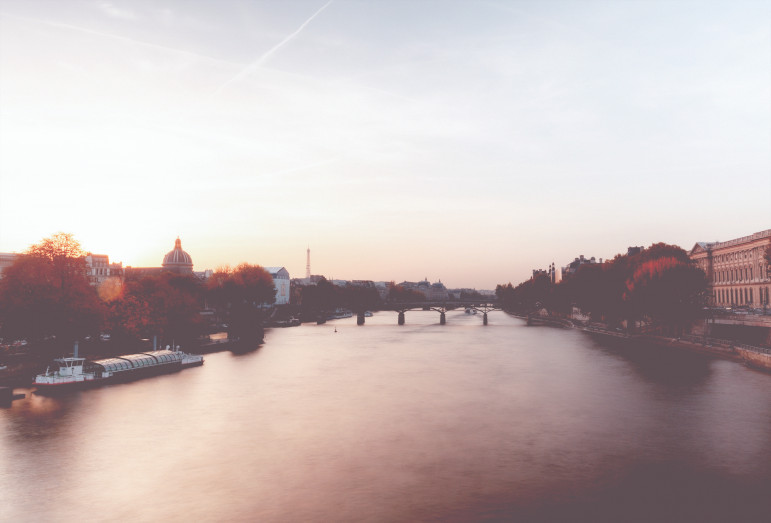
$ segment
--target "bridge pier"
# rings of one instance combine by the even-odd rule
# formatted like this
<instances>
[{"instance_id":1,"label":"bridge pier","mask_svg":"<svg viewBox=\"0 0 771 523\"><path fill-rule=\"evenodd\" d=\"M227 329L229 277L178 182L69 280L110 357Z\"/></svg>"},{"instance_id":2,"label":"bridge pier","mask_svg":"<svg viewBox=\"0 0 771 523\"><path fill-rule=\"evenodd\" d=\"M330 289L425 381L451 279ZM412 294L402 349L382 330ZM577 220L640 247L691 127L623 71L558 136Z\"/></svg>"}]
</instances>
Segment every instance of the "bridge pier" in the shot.
<instances>
[{"instance_id":1,"label":"bridge pier","mask_svg":"<svg viewBox=\"0 0 771 523\"><path fill-rule=\"evenodd\" d=\"M486 312L483 315L483 325L488 325L488 316Z\"/></svg>"},{"instance_id":2,"label":"bridge pier","mask_svg":"<svg viewBox=\"0 0 771 523\"><path fill-rule=\"evenodd\" d=\"M405 323L405 316L404 312L400 311L398 315L398 324L400 325L404 325Z\"/></svg>"},{"instance_id":3,"label":"bridge pier","mask_svg":"<svg viewBox=\"0 0 771 523\"><path fill-rule=\"evenodd\" d=\"M357 325L360 326L364 325L365 323L365 317L364 312L361 312L357 313Z\"/></svg>"},{"instance_id":4,"label":"bridge pier","mask_svg":"<svg viewBox=\"0 0 771 523\"><path fill-rule=\"evenodd\" d=\"M446 317L444 312L441 312L440 315L440 325L445 325L446 323Z\"/></svg>"}]
</instances>

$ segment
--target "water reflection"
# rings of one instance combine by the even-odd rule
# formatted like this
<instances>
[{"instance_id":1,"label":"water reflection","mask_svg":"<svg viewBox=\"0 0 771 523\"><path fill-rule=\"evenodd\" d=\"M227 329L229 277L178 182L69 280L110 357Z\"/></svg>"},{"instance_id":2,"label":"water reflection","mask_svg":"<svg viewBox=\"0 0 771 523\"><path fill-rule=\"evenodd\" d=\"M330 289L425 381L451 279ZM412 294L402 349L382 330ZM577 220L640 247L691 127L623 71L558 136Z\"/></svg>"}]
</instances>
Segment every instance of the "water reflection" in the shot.
<instances>
[{"instance_id":1,"label":"water reflection","mask_svg":"<svg viewBox=\"0 0 771 523\"><path fill-rule=\"evenodd\" d=\"M12 438L17 438L23 441L32 438L39 438L54 437L58 434L58 430L62 425L66 425L72 413L78 409L80 401L80 393L76 392L60 397L52 397L35 394L31 389L15 389L16 392L25 394L25 399L14 402L13 409L13 416L9 416L4 420L8 423L7 434Z\"/></svg>"},{"instance_id":2,"label":"water reflection","mask_svg":"<svg viewBox=\"0 0 771 523\"><path fill-rule=\"evenodd\" d=\"M470 315L447 313L448 325L439 326L437 313L409 312L406 326L396 326L396 314L376 314L361 328L352 320L267 331L265 344L243 353L222 352L208 355L205 366L170 375L78 393L64 398L28 398L0 412L0 501L8 521L75 520L215 521L672 521L751 520L770 507L762 489L771 482L771 379L734 363L687 353L607 343L570 330L526 328L522 321L493 313L487 328ZM94 506L110 509L95 513Z\"/></svg>"},{"instance_id":3,"label":"water reflection","mask_svg":"<svg viewBox=\"0 0 771 523\"><path fill-rule=\"evenodd\" d=\"M693 387L706 382L710 377L712 364L716 358L709 355L699 354L677 348L660 346L650 342L622 339L586 333L581 333L592 340L594 346L615 357L620 358L627 362L637 375L647 381L665 386L669 388L687 390Z\"/></svg>"}]
</instances>

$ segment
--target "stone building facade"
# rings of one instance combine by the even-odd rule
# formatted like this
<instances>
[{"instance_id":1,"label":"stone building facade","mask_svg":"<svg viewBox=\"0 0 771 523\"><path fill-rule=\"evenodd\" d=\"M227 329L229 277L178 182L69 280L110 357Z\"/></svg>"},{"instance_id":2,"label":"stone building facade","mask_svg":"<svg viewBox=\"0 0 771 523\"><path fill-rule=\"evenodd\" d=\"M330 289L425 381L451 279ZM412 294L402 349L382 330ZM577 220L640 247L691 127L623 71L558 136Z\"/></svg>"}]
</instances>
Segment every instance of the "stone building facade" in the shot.
<instances>
[{"instance_id":1,"label":"stone building facade","mask_svg":"<svg viewBox=\"0 0 771 523\"><path fill-rule=\"evenodd\" d=\"M97 287L107 280L113 278L118 278L122 280L123 276L123 270L122 263L110 263L108 255L94 254L89 252L85 257L86 267L86 274L90 284Z\"/></svg>"},{"instance_id":2,"label":"stone building facade","mask_svg":"<svg viewBox=\"0 0 771 523\"><path fill-rule=\"evenodd\" d=\"M265 270L270 274L273 279L275 290L276 288L275 305L284 305L289 304L291 291L290 278L289 272L283 267L265 267Z\"/></svg>"},{"instance_id":3,"label":"stone building facade","mask_svg":"<svg viewBox=\"0 0 771 523\"><path fill-rule=\"evenodd\" d=\"M769 296L771 289L771 277L769 273L771 268L764 258L765 251L771 243L771 228L751 235L723 242L699 242L691 249L689 256L705 273L708 279L711 305L728 307L743 306L758 308L770 306Z\"/></svg>"},{"instance_id":4,"label":"stone building facade","mask_svg":"<svg viewBox=\"0 0 771 523\"><path fill-rule=\"evenodd\" d=\"M11 266L15 261L19 255L18 253L0 253L0 278L2 278L4 270Z\"/></svg>"}]
</instances>

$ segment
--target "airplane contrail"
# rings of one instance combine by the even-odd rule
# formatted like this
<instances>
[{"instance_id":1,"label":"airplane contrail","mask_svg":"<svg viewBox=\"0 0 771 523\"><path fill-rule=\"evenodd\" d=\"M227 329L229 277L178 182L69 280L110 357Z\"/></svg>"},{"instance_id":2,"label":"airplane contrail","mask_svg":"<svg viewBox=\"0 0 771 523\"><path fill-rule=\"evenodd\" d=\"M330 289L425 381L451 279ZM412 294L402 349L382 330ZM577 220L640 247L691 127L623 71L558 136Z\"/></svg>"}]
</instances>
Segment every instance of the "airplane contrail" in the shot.
<instances>
[{"instance_id":1,"label":"airplane contrail","mask_svg":"<svg viewBox=\"0 0 771 523\"><path fill-rule=\"evenodd\" d=\"M330 0L325 4L309 18L296 30L266 52L255 61L243 69L237 74L218 87L214 93L214 95L218 94L228 86L251 74L262 66L263 63L282 47L294 38L318 15L331 4L333 0Z\"/></svg>"}]
</instances>

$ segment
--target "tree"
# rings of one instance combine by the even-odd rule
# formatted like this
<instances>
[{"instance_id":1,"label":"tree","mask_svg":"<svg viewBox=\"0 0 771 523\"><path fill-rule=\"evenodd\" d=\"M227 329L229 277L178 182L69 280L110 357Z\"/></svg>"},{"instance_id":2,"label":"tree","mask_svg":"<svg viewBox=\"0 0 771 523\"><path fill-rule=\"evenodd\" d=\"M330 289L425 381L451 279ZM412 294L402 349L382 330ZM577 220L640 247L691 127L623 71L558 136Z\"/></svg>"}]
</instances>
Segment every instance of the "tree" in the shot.
<instances>
[{"instance_id":1,"label":"tree","mask_svg":"<svg viewBox=\"0 0 771 523\"><path fill-rule=\"evenodd\" d=\"M414 289L409 289L391 282L389 285L388 297L388 301L400 303L408 303L426 301L426 298L424 294Z\"/></svg>"},{"instance_id":2,"label":"tree","mask_svg":"<svg viewBox=\"0 0 771 523\"><path fill-rule=\"evenodd\" d=\"M506 310L523 314L528 314L538 309L544 308L551 309L554 301L554 285L546 274L539 274L526 281L521 283L516 287L512 287L511 282L506 286L498 285L496 289L496 294L501 302L502 307Z\"/></svg>"},{"instance_id":3,"label":"tree","mask_svg":"<svg viewBox=\"0 0 771 523\"><path fill-rule=\"evenodd\" d=\"M316 284L302 287L301 291L300 304L303 317L307 319L316 319L323 316L328 312L340 306L342 302L341 295L341 290L326 279L322 277Z\"/></svg>"},{"instance_id":4,"label":"tree","mask_svg":"<svg viewBox=\"0 0 771 523\"><path fill-rule=\"evenodd\" d=\"M377 289L373 286L368 287L355 285L351 285L341 290L341 301L344 307L346 307L357 313L362 313L368 310L373 310L379 307L381 300Z\"/></svg>"},{"instance_id":5,"label":"tree","mask_svg":"<svg viewBox=\"0 0 771 523\"><path fill-rule=\"evenodd\" d=\"M572 303L596 320L611 323L645 317L659 324L677 329L681 328L700 314L706 287L706 279L702 271L695 267L686 252L678 246L661 243L656 243L639 253L632 255L618 255L612 260L603 264L582 264L575 273L556 285L552 285L544 275L537 276L515 287L498 285L496 292L504 308L522 313L531 312L539 303L551 311L568 311Z\"/></svg>"},{"instance_id":6,"label":"tree","mask_svg":"<svg viewBox=\"0 0 771 523\"><path fill-rule=\"evenodd\" d=\"M95 290L87 281L85 261L79 244L70 234L58 233L32 246L6 270L0 284L0 328L3 336L9 338L25 338L31 341L40 341L46 339L55 339L57 347L68 346L74 341L98 330L103 319L104 310Z\"/></svg>"},{"instance_id":7,"label":"tree","mask_svg":"<svg viewBox=\"0 0 771 523\"><path fill-rule=\"evenodd\" d=\"M203 321L200 314L203 290L200 283L194 276L165 273L126 281L121 290L121 295L109 303L109 323L111 331L116 338L137 339L159 336L165 342L191 343L203 330Z\"/></svg>"},{"instance_id":8,"label":"tree","mask_svg":"<svg viewBox=\"0 0 771 523\"><path fill-rule=\"evenodd\" d=\"M678 258L668 256L644 261L627 281L628 292L625 297L639 317L646 316L666 327L670 327L678 331L698 317L703 306L707 284L706 277L702 271L693 265L690 261L686 262Z\"/></svg>"},{"instance_id":9,"label":"tree","mask_svg":"<svg viewBox=\"0 0 771 523\"><path fill-rule=\"evenodd\" d=\"M275 303L276 289L271 275L262 266L243 263L233 269L226 267L218 269L209 279L207 283L207 294L227 319L229 336L242 339L262 339L263 333L262 325L264 318L263 306Z\"/></svg>"}]
</instances>

